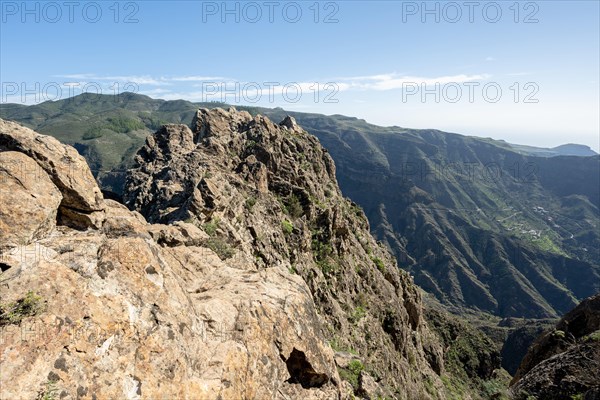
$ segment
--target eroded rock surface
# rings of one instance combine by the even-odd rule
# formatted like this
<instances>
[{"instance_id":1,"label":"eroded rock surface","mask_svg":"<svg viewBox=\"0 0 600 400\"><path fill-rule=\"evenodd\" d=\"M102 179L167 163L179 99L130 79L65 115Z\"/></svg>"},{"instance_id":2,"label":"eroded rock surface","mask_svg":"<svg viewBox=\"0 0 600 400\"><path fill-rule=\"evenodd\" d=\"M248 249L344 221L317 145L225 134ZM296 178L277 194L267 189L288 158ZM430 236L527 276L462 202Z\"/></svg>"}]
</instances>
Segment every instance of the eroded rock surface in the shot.
<instances>
[{"instance_id":1,"label":"eroded rock surface","mask_svg":"<svg viewBox=\"0 0 600 400\"><path fill-rule=\"evenodd\" d=\"M363 211L342 197L336 182L334 163L318 141L288 118L280 126L263 117L219 109L199 111L190 128L182 125L166 125L150 138L137 155L137 166L130 172L125 197L128 208L112 200L103 199L88 170L74 150L12 123L0 121L0 161L16 157L41 168L48 179L25 185L14 201L1 203L5 213L16 212L27 195L45 200L31 205L37 216L31 225L18 230L2 225L2 237L13 231L23 235L21 243L8 239L0 255L1 332L0 349L0 398L33 398L47 396L66 399L344 399L352 397L414 399L446 398L440 376L444 371L442 347L424 322L420 293L408 275L399 270L386 250L372 239ZM17 186L15 175L3 162L1 172ZM84 169L80 174L63 174L74 165Z\"/></svg>"},{"instance_id":2,"label":"eroded rock surface","mask_svg":"<svg viewBox=\"0 0 600 400\"><path fill-rule=\"evenodd\" d=\"M209 237L202 229L184 222L168 225L150 225L142 216L111 200L105 201L105 217L99 229L78 230L54 224L62 197L70 192L71 198L86 199L86 184L72 181L70 186L55 186L42 168L38 180L26 180L13 168L15 159L29 171L44 166L28 155L29 151L23 144L22 153L0 152L0 171L12 197L2 196L2 215L24 219L19 224L2 221L3 250L1 256L0 286L2 309L0 323L0 399L34 398L52 393L54 398L175 399L217 399L293 398L330 399L340 397L339 377L333 360L334 352L326 341L308 287L301 278L282 268L243 269L227 266L211 249L201 246ZM23 310L13 306L28 297L29 292L35 293L40 311L34 316L26 316L18 324L8 321ZM3 122L3 138L12 135Z\"/></svg>"},{"instance_id":3,"label":"eroded rock surface","mask_svg":"<svg viewBox=\"0 0 600 400\"><path fill-rule=\"evenodd\" d=\"M0 119L0 151L13 151L23 153L36 162L40 168L44 170L62 194L62 200L59 212L64 212L69 214L64 220L65 224L73 220L75 227L84 228L93 225L97 226L101 224L103 205L101 192L85 160L73 147L62 144L53 137L41 135L16 123Z\"/></svg>"},{"instance_id":4,"label":"eroded rock surface","mask_svg":"<svg viewBox=\"0 0 600 400\"><path fill-rule=\"evenodd\" d=\"M596 399L600 393L600 293L583 301L574 309L564 316L553 329L540 336L530 348L517 371L513 380L511 389L516 399L527 399L529 395L541 399L547 399L570 400L574 398L589 399Z\"/></svg>"},{"instance_id":5,"label":"eroded rock surface","mask_svg":"<svg viewBox=\"0 0 600 400\"><path fill-rule=\"evenodd\" d=\"M320 322L325 326L325 335L336 351L351 351L359 356L353 372L340 367L352 382L354 395L366 396L358 381L359 364L368 373L362 381L368 393L385 393L388 397L428 399L443 396L438 374L444 373L442 349L424 321L420 293L407 274L399 270L389 253L371 237L367 220L360 208L342 197L335 176L335 166L331 158L315 137L306 132L290 117L277 124L260 115L255 117L232 109L199 110L191 125L192 129L182 125L167 125L150 138L136 156L136 164L127 177L125 201L129 208L141 212L149 221L166 224L184 220L204 228L210 235L207 245L217 251L227 264L245 270L259 271L277 266L293 275L299 275L308 286L315 303Z\"/></svg>"},{"instance_id":6,"label":"eroded rock surface","mask_svg":"<svg viewBox=\"0 0 600 400\"><path fill-rule=\"evenodd\" d=\"M0 239L0 249L20 245L25 245L49 233L55 226L58 207L62 199L61 193L52 182L44 170L40 168L35 161L21 153L13 152L0 152L0 231L2 235Z\"/></svg>"}]
</instances>

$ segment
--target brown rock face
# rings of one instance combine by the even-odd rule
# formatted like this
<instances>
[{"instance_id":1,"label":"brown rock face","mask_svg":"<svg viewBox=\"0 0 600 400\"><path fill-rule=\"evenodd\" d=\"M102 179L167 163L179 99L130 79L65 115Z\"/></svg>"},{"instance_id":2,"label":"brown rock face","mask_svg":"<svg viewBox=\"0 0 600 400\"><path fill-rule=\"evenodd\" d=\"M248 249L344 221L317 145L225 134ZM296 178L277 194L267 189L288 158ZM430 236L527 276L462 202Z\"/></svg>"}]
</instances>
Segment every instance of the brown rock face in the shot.
<instances>
[{"instance_id":1,"label":"brown rock face","mask_svg":"<svg viewBox=\"0 0 600 400\"><path fill-rule=\"evenodd\" d=\"M301 278L281 268L245 269L228 267L213 251L203 245L210 237L195 225L179 221L172 225L149 225L141 215L113 201L98 199L97 205L105 203L106 212L98 230L76 230L66 226L53 226L58 210L63 206L61 193L35 159L26 155L33 153L23 145L20 153L0 152L0 175L9 193L2 192L2 223L0 227L4 247L0 253L0 298L0 398L15 399L49 396L53 398L178 399L339 398L341 394L333 351L326 341L307 286ZM23 133L22 127L13 132L3 123L3 141L14 134L16 142ZM80 190L87 184L71 177L70 188ZM20 171L33 171L37 166L40 178L30 179ZM48 149L47 159L61 158ZM30 141L44 141L43 136L33 136ZM23 169L16 169L16 160Z\"/></svg>"},{"instance_id":2,"label":"brown rock face","mask_svg":"<svg viewBox=\"0 0 600 400\"><path fill-rule=\"evenodd\" d=\"M337 351L352 351L359 355L354 371L340 367L352 376L361 364L368 372L362 381L367 389L358 386L358 376L350 381L357 385L351 389L355 395L366 396L364 392L385 394L389 397L426 399L441 395L441 383L428 360L442 373L441 348L423 320L420 294L408 275L399 270L390 256L370 235L368 223L361 210L342 197L335 178L335 167L332 159L316 138L304 131L289 117L278 125L261 116L252 117L246 112L238 112L233 108L228 111L220 109L198 111L190 129L179 125L167 125L157 132L136 155L136 164L127 177L125 200L129 208L139 211L150 221L164 223L187 221L205 229L210 235L207 245L215 250L230 266L248 271L263 271L276 267L303 278L315 303L319 322L325 326L325 336Z\"/></svg>"},{"instance_id":3,"label":"brown rock face","mask_svg":"<svg viewBox=\"0 0 600 400\"><path fill-rule=\"evenodd\" d=\"M62 194L61 209L74 213L89 214L101 211L103 207L101 193L84 158L78 154L74 148L62 144L52 137L41 135L16 123L0 119L0 151L13 151L23 153L36 162L47 174ZM90 216L91 221L97 221L102 219L102 215ZM75 225L86 228L86 221ZM70 218L65 217L64 221L69 224Z\"/></svg>"},{"instance_id":4,"label":"brown rock face","mask_svg":"<svg viewBox=\"0 0 600 400\"><path fill-rule=\"evenodd\" d=\"M587 399L595 399L600 393L600 322L600 293L583 301L561 319L554 329L540 336L530 348L528 353L523 360L511 384L514 397L520 399L532 395L537 398L560 399L570 400L577 396Z\"/></svg>"},{"instance_id":5,"label":"brown rock face","mask_svg":"<svg viewBox=\"0 0 600 400\"><path fill-rule=\"evenodd\" d=\"M12 246L25 245L48 234L55 226L58 207L62 199L61 193L52 182L44 170L40 168L35 161L23 154L15 152L0 152L0 231L2 235L0 239L0 249Z\"/></svg>"},{"instance_id":6,"label":"brown rock face","mask_svg":"<svg viewBox=\"0 0 600 400\"><path fill-rule=\"evenodd\" d=\"M399 271L389 254L371 238L364 213L340 195L332 160L316 139L289 120L283 125L233 110L199 111L192 129L168 124L147 140L128 179L127 208L117 202L102 199L85 164L80 175L64 175L64 168L79 162L74 150L12 123L0 121L0 171L11 183L18 202L2 201L2 213L18 215L26 196L39 199L26 206L35 217L18 230L1 221L1 238L17 235L0 250L0 398L126 399L344 399L352 396L416 399L445 398L438 374L443 372L441 348L423 320L420 294L408 275ZM19 175L7 164L13 158L42 169L47 179L19 184Z\"/></svg>"}]
</instances>

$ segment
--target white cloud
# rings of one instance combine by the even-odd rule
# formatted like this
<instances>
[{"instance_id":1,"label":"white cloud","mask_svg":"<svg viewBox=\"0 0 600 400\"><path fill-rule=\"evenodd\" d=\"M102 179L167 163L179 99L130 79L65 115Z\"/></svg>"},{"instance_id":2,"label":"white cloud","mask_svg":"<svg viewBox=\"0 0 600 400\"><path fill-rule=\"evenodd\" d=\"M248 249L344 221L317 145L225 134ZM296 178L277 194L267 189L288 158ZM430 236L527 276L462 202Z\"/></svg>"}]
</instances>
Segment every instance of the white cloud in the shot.
<instances>
[{"instance_id":1,"label":"white cloud","mask_svg":"<svg viewBox=\"0 0 600 400\"><path fill-rule=\"evenodd\" d=\"M154 77L147 75L126 75L104 76L93 74L72 74L58 75L58 77L77 80L85 80L89 82L126 83L149 86L169 86L193 81L192 87L199 88L206 88L207 83L216 85L221 91L233 90L237 87L244 89L246 94L257 93L268 95L274 90L280 94L284 86L299 86L303 92L312 92L333 91L334 87L338 91L358 90L365 91L383 91L401 89L409 85L433 85L437 84L460 83L487 80L492 76L488 74L481 74L469 75L463 74L433 77L402 75L395 73L385 73L372 75L348 77L341 77L329 80L318 81L280 82L274 86L272 82L249 82L239 81L229 78L193 75L172 77Z\"/></svg>"},{"instance_id":2,"label":"white cloud","mask_svg":"<svg viewBox=\"0 0 600 400\"><path fill-rule=\"evenodd\" d=\"M166 89L160 88L154 88L156 89L140 90L138 93L143 94L151 97L156 96L168 94L172 93L171 92L171 91Z\"/></svg>"},{"instance_id":3,"label":"white cloud","mask_svg":"<svg viewBox=\"0 0 600 400\"><path fill-rule=\"evenodd\" d=\"M221 81L229 78L214 76L202 76L196 75L167 77L154 77L147 75L130 75L106 76L84 73L86 74L72 74L56 75L56 77L79 80L84 79L92 81L103 81L122 82L133 83L141 85L146 85L161 86L170 85L174 82L191 82L214 81Z\"/></svg>"},{"instance_id":4,"label":"white cloud","mask_svg":"<svg viewBox=\"0 0 600 400\"><path fill-rule=\"evenodd\" d=\"M340 78L338 84L341 90L357 89L364 90L371 90L384 91L388 90L401 89L405 87L409 84L424 85L428 86L438 84L459 83L486 80L492 76L488 74L483 74L469 75L463 74L447 76L432 77L414 76L400 76L396 74L380 74L376 75L348 78Z\"/></svg>"},{"instance_id":5,"label":"white cloud","mask_svg":"<svg viewBox=\"0 0 600 400\"><path fill-rule=\"evenodd\" d=\"M164 78L154 78L150 76L146 75L142 76L131 75L119 76L102 76L94 74L67 74L63 75L56 75L56 77L79 80L84 79L90 81L97 81L127 83L131 83L139 85L146 85L161 86L171 84Z\"/></svg>"},{"instance_id":6,"label":"white cloud","mask_svg":"<svg viewBox=\"0 0 600 400\"><path fill-rule=\"evenodd\" d=\"M236 104L240 102L247 103L285 101L295 103L295 99L323 102L336 98L338 92L377 92L399 90L404 90L408 87L442 85L451 83L458 84L486 80L490 78L490 74L463 74L440 76L421 76L401 75L396 72L348 77L339 77L335 79L316 81L285 81L275 82L271 79L257 82L241 81L228 78L193 75L170 77L154 77L147 75L115 75L107 76L95 74L67 74L59 76L68 79L90 82L102 87L102 93L112 94L116 91L131 91L167 100L184 99L190 101L222 101ZM120 83L115 90L114 82ZM133 89L127 85L134 85Z\"/></svg>"},{"instance_id":7,"label":"white cloud","mask_svg":"<svg viewBox=\"0 0 600 400\"><path fill-rule=\"evenodd\" d=\"M181 82L186 82L190 81L194 82L209 81L219 81L228 80L228 78L222 77L202 76L198 76L192 75L194 76L185 76L173 77L169 79L170 81Z\"/></svg>"}]
</instances>

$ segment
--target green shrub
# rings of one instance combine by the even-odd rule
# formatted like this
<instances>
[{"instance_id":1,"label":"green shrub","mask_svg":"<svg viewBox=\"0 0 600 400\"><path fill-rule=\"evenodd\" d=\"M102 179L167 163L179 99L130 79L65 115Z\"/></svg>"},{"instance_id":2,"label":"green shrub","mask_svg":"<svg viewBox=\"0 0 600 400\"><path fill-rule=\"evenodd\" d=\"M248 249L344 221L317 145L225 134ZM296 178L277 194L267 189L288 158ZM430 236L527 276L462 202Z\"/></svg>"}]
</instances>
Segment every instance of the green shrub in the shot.
<instances>
[{"instance_id":1,"label":"green shrub","mask_svg":"<svg viewBox=\"0 0 600 400\"><path fill-rule=\"evenodd\" d=\"M211 221L204 224L203 223L203 228L206 233L210 236L215 236L216 232L219 227L219 220L217 219L211 219Z\"/></svg>"},{"instance_id":2,"label":"green shrub","mask_svg":"<svg viewBox=\"0 0 600 400\"><path fill-rule=\"evenodd\" d=\"M317 261L317 264L325 275L329 275L336 271L337 269L337 265L333 263L328 260L320 260L322 261Z\"/></svg>"},{"instance_id":3,"label":"green shrub","mask_svg":"<svg viewBox=\"0 0 600 400\"><path fill-rule=\"evenodd\" d=\"M225 260L232 257L235 253L234 249L224 240L220 238L212 237L206 242L206 246L217 254L221 260Z\"/></svg>"},{"instance_id":4,"label":"green shrub","mask_svg":"<svg viewBox=\"0 0 600 400\"><path fill-rule=\"evenodd\" d=\"M600 330L598 330L594 332L588 335L587 334L586 340L592 341L595 342L600 342Z\"/></svg>"},{"instance_id":5,"label":"green shrub","mask_svg":"<svg viewBox=\"0 0 600 400\"><path fill-rule=\"evenodd\" d=\"M295 194L293 194L282 200L284 212L291 216L293 218L297 218L301 217L304 213L303 208L299 199Z\"/></svg>"},{"instance_id":6,"label":"green shrub","mask_svg":"<svg viewBox=\"0 0 600 400\"><path fill-rule=\"evenodd\" d=\"M108 119L109 123L108 129L112 130L115 132L128 133L135 130L141 130L145 129L145 125L140 121L135 119L124 117L112 117Z\"/></svg>"},{"instance_id":7,"label":"green shrub","mask_svg":"<svg viewBox=\"0 0 600 400\"><path fill-rule=\"evenodd\" d=\"M349 318L352 323L356 323L366 315L366 310L361 306L357 306L355 310L352 313Z\"/></svg>"},{"instance_id":8,"label":"green shrub","mask_svg":"<svg viewBox=\"0 0 600 400\"><path fill-rule=\"evenodd\" d=\"M341 379L345 380L351 384L355 390L358 388L358 381L360 374L364 369L363 364L358 360L354 360L349 363L348 368L339 368L338 371Z\"/></svg>"},{"instance_id":9,"label":"green shrub","mask_svg":"<svg viewBox=\"0 0 600 400\"><path fill-rule=\"evenodd\" d=\"M552 335L558 338L563 339L565 338L565 332L561 330L555 330Z\"/></svg>"},{"instance_id":10,"label":"green shrub","mask_svg":"<svg viewBox=\"0 0 600 400\"><path fill-rule=\"evenodd\" d=\"M29 291L24 298L20 299L15 302L4 305L0 304L0 326L11 324L20 324L22 320L27 317L34 316L42 312L44 308L42 298L31 291Z\"/></svg>"},{"instance_id":11,"label":"green shrub","mask_svg":"<svg viewBox=\"0 0 600 400\"><path fill-rule=\"evenodd\" d=\"M507 389L508 389L505 383L495 379L490 379L482 382L481 386L482 388L482 392L486 398L503 400L504 399L508 399Z\"/></svg>"},{"instance_id":12,"label":"green shrub","mask_svg":"<svg viewBox=\"0 0 600 400\"><path fill-rule=\"evenodd\" d=\"M284 233L284 234L289 235L292 233L294 228L292 223L286 220L283 220L281 224L282 225L282 229Z\"/></svg>"},{"instance_id":13,"label":"green shrub","mask_svg":"<svg viewBox=\"0 0 600 400\"><path fill-rule=\"evenodd\" d=\"M372 260L377 268L379 268L377 269L383 273L387 272L386 271L386 268L384 263L381 259L377 257L373 257Z\"/></svg>"},{"instance_id":14,"label":"green shrub","mask_svg":"<svg viewBox=\"0 0 600 400\"><path fill-rule=\"evenodd\" d=\"M103 130L108 130L119 133L128 133L137 130L146 130L146 127L143 122L136 119L124 117L112 117L108 119L108 124L92 126L83 134L82 139L87 140L98 138L103 136Z\"/></svg>"},{"instance_id":15,"label":"green shrub","mask_svg":"<svg viewBox=\"0 0 600 400\"><path fill-rule=\"evenodd\" d=\"M333 249L330 244L321 242L317 240L313 240L312 244L312 248L315 260L317 264L325 275L329 275L337 269L337 266L331 262L330 258L333 252Z\"/></svg>"},{"instance_id":16,"label":"green shrub","mask_svg":"<svg viewBox=\"0 0 600 400\"><path fill-rule=\"evenodd\" d=\"M333 249L331 245L318 239L313 237L312 245L311 246L315 257L318 261L323 260L332 255Z\"/></svg>"},{"instance_id":17,"label":"green shrub","mask_svg":"<svg viewBox=\"0 0 600 400\"><path fill-rule=\"evenodd\" d=\"M331 340L330 339L329 343L332 349L337 352L347 352L358 356L358 352L352 348L351 347L347 347L342 345L337 338L335 338Z\"/></svg>"},{"instance_id":18,"label":"green shrub","mask_svg":"<svg viewBox=\"0 0 600 400\"><path fill-rule=\"evenodd\" d=\"M38 400L54 400L58 399L59 390L56 386L57 381L53 381L51 380L46 383L46 385L45 389L38 394L37 399Z\"/></svg>"},{"instance_id":19,"label":"green shrub","mask_svg":"<svg viewBox=\"0 0 600 400\"><path fill-rule=\"evenodd\" d=\"M252 210L257 201L258 200L254 197L249 197L245 202L245 206L248 210Z\"/></svg>"},{"instance_id":20,"label":"green shrub","mask_svg":"<svg viewBox=\"0 0 600 400\"><path fill-rule=\"evenodd\" d=\"M149 129L155 131L159 129L164 125L168 124L169 122L156 117L151 116L150 113L145 113L141 115L140 116L143 124Z\"/></svg>"},{"instance_id":21,"label":"green shrub","mask_svg":"<svg viewBox=\"0 0 600 400\"><path fill-rule=\"evenodd\" d=\"M101 127L91 127L83 134L82 139L83 140L90 140L102 137L103 135L103 128Z\"/></svg>"},{"instance_id":22,"label":"green shrub","mask_svg":"<svg viewBox=\"0 0 600 400\"><path fill-rule=\"evenodd\" d=\"M328 275L337 270L338 266L334 259L334 250L329 241L329 239L325 233L320 230L313 230L311 248L313 252L313 256L317 264L320 267L324 274Z\"/></svg>"},{"instance_id":23,"label":"green shrub","mask_svg":"<svg viewBox=\"0 0 600 400\"><path fill-rule=\"evenodd\" d=\"M357 216L360 217L362 217L363 213L362 208L356 204L352 203L350 207L351 211Z\"/></svg>"}]
</instances>

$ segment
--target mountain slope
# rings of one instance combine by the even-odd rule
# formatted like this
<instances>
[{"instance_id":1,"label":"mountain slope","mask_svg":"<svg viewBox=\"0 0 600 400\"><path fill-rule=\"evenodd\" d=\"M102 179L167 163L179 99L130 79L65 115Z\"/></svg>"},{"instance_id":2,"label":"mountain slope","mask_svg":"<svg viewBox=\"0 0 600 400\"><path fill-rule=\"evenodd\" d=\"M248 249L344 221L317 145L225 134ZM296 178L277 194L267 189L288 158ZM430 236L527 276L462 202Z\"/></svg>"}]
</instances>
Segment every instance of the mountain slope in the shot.
<instances>
[{"instance_id":1,"label":"mountain slope","mask_svg":"<svg viewBox=\"0 0 600 400\"><path fill-rule=\"evenodd\" d=\"M576 144L566 144L551 148L540 148L531 146L510 144L514 149L527 155L544 157L565 156L593 156L599 155L588 146Z\"/></svg>"},{"instance_id":2,"label":"mountain slope","mask_svg":"<svg viewBox=\"0 0 600 400\"><path fill-rule=\"evenodd\" d=\"M541 335L530 348L514 377L511 389L516 399L528 399L532 396L541 399L571 400L575 398L588 399L594 399L600 397L600 382L597 377L600 372L600 294L586 299L562 318L553 329Z\"/></svg>"},{"instance_id":3,"label":"mountain slope","mask_svg":"<svg viewBox=\"0 0 600 400\"><path fill-rule=\"evenodd\" d=\"M574 307L578 300L600 291L599 189L600 157L564 157L540 158L524 156L486 139L473 138L431 130L420 131L376 127L357 119L294 114L304 126L319 137L336 161L341 190L364 208L376 235L393 250L401 266L414 274L416 283L458 311L466 307L485 311L501 316L554 317Z\"/></svg>"},{"instance_id":4,"label":"mountain slope","mask_svg":"<svg viewBox=\"0 0 600 400\"><path fill-rule=\"evenodd\" d=\"M368 223L360 209L342 197L335 181L335 165L327 152L289 117L279 126L264 117L220 109L199 111L191 130L185 125L166 125L157 131L140 151L128 178L125 198L149 219L101 196L87 166L71 147L10 122L0 121L0 177L4 183L0 203L1 304L0 387L2 398L202 398L347 399L351 398L444 399L451 393L442 382L445 371L439 338L430 331L423 314L420 293L408 275L396 267L390 254L369 235ZM21 328L32 334L24 341ZM476 390L465 398L479 398ZM85 198L93 207L81 207Z\"/></svg>"},{"instance_id":5,"label":"mountain slope","mask_svg":"<svg viewBox=\"0 0 600 400\"><path fill-rule=\"evenodd\" d=\"M184 125L167 125L147 139L146 145L139 151L126 181L124 201L127 206L140 212L151 222L190 221L211 234L209 244L229 265L250 270L277 267L303 278L309 288L328 339L338 351L353 352L348 356L364 369L361 379L373 380L379 394L400 398L436 398L442 387L437 374L443 374L441 351L422 317L420 294L406 273L398 269L390 256L370 236L367 221L360 209L343 199L335 180L335 166L332 159L314 138L288 118L278 125L261 116L252 117L246 112L200 109L190 129ZM362 391L348 363L340 361L342 377L348 379L356 396ZM422 382L427 382L431 389L425 389Z\"/></svg>"},{"instance_id":6,"label":"mountain slope","mask_svg":"<svg viewBox=\"0 0 600 400\"><path fill-rule=\"evenodd\" d=\"M537 157L523 154L504 142L464 136L432 130L413 130L396 127L379 127L355 118L301 113L290 113L310 132L318 137L336 162L338 181L344 194L363 207L370 222L373 233L393 251L400 266L411 272L417 283L455 312L484 312L503 317L557 317L575 306L579 300L600 291L599 157ZM2 108L2 114L32 124L38 124L40 130L71 142L95 165L117 171L99 173L99 179L104 189L121 192L126 168L132 164L133 152L152 128L151 120L164 119L177 123L193 115L196 105L185 101L167 102L129 94L116 97L87 95L71 100L11 110ZM283 119L287 113L281 109L247 109L253 114L260 111L277 121ZM111 126L96 138L83 138L89 126ZM68 120L66 131L52 128L58 120ZM140 124L144 125L144 129L123 132ZM51 115L45 108L57 109ZM31 117L40 114L46 119ZM120 120L122 114L130 119Z\"/></svg>"}]
</instances>

